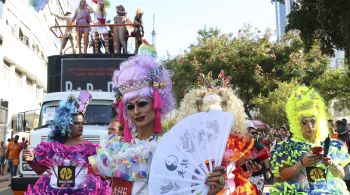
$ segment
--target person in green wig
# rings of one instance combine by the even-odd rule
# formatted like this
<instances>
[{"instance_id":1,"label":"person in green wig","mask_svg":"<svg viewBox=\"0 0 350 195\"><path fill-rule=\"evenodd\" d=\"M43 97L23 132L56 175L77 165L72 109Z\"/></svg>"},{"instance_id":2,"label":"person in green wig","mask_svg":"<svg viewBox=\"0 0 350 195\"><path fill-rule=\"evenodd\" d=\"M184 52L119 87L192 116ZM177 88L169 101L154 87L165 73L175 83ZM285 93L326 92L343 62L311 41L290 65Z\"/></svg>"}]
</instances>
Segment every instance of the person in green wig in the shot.
<instances>
[{"instance_id":1,"label":"person in green wig","mask_svg":"<svg viewBox=\"0 0 350 195\"><path fill-rule=\"evenodd\" d=\"M275 183L270 190L270 194L347 194L349 193L343 180L344 175L344 171L343 167L350 162L350 156L340 142L328 138L328 131L325 105L323 99L314 89L303 86L299 86L294 89L286 104L286 112L290 127L293 137L289 140L281 142L277 145L272 153L271 163L275 177Z\"/></svg>"}]
</instances>

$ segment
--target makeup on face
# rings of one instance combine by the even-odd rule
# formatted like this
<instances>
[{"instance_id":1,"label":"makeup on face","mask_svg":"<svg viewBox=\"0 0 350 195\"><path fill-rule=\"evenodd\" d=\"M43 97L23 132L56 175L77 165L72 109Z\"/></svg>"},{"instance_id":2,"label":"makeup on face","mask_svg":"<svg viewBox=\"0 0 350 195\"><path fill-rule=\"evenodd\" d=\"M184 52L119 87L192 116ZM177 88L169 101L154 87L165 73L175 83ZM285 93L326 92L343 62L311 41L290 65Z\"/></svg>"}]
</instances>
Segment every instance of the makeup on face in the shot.
<instances>
[{"instance_id":1,"label":"makeup on face","mask_svg":"<svg viewBox=\"0 0 350 195\"><path fill-rule=\"evenodd\" d=\"M145 99L142 99L138 101L134 104L127 104L127 110L130 111L134 110L136 108L142 108L146 106L151 102Z\"/></svg>"},{"instance_id":2,"label":"makeup on face","mask_svg":"<svg viewBox=\"0 0 350 195\"><path fill-rule=\"evenodd\" d=\"M84 122L76 121L75 122L74 120L73 125L84 125Z\"/></svg>"},{"instance_id":3,"label":"makeup on face","mask_svg":"<svg viewBox=\"0 0 350 195\"><path fill-rule=\"evenodd\" d=\"M307 125L309 122L314 126L316 122L316 117L302 117L301 120L302 125Z\"/></svg>"}]
</instances>

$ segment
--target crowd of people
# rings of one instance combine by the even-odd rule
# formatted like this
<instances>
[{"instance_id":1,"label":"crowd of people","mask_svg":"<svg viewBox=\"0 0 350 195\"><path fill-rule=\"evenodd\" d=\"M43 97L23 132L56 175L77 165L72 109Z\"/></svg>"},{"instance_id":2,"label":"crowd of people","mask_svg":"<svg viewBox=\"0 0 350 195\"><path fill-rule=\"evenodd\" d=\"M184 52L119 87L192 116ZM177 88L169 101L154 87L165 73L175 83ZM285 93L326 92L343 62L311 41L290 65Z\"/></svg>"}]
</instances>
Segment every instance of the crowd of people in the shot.
<instances>
[{"instance_id":1,"label":"crowd of people","mask_svg":"<svg viewBox=\"0 0 350 195\"><path fill-rule=\"evenodd\" d=\"M0 142L0 175L3 175L8 172L12 175L10 176L16 176L18 172L19 159L20 153L22 150L27 148L28 144L28 140L26 140L23 136L21 142L19 142L19 135L15 135L14 137L7 140L7 144L3 141Z\"/></svg>"},{"instance_id":2,"label":"crowd of people","mask_svg":"<svg viewBox=\"0 0 350 195\"><path fill-rule=\"evenodd\" d=\"M33 150L25 149L26 144L18 143L18 136L8 146L7 158L12 165L11 173L16 171L14 165L20 151L25 148L23 159L42 177L34 184L29 186L26 194L111 194L121 192L128 194L148 194L150 169L153 159L158 143L164 133L162 122L176 106L172 93L172 84L167 70L151 56L137 55L120 64L120 69L114 72L112 80L116 99L114 107L118 116L111 119L107 130L109 135L105 142L95 145L83 139L84 121L84 113L92 96L86 91L82 91L78 98L71 96L64 100L55 111L55 117L50 126L51 130L48 142L42 142ZM285 125L278 128L258 128L253 122L247 119L242 101L230 87L230 77L221 72L216 80L203 75L206 80L201 80L184 96L173 120L177 123L191 114L216 110L233 113L234 121L224 152L222 164L214 165L212 173L207 175L205 184L208 188L208 194L262 194L265 183L273 184L269 194L347 194L350 182L350 138L346 119L334 122L327 119L326 108L322 98L314 89L304 86L299 86L294 89L286 104L286 112L288 120ZM5 153L3 142L0 148L0 156Z\"/></svg>"},{"instance_id":3,"label":"crowd of people","mask_svg":"<svg viewBox=\"0 0 350 195\"><path fill-rule=\"evenodd\" d=\"M65 30L61 42L60 54L63 55L65 47L68 40L70 41L73 54L75 54L75 46L73 37L76 37L77 45L79 54L83 53L86 54L90 41L91 41L93 48L93 54L103 53L107 54L112 53L121 53L128 54L127 42L129 37L134 37L135 41L134 42L135 48L132 48L137 55L140 46L143 42L143 37L144 33L142 20L143 12L140 8L136 10L136 14L133 22L127 17L127 13L123 5L116 5L116 15L113 19L115 25L111 25L111 20L107 19L106 5L104 0L98 0L95 11L91 6L87 4L86 0L80 0L79 6L73 13L67 12L62 16L52 13L57 19L65 21ZM133 29L128 30L129 25L133 27ZM76 32L73 31L73 26L75 26Z\"/></svg>"}]
</instances>

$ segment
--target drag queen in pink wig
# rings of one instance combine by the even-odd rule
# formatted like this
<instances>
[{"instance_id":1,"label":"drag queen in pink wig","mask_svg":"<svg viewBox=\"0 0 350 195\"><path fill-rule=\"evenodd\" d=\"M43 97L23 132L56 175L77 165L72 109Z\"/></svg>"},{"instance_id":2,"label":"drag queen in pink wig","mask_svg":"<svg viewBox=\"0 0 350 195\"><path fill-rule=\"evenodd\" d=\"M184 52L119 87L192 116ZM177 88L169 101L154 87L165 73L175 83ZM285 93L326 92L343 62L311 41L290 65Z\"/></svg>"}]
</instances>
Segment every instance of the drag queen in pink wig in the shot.
<instances>
[{"instance_id":1,"label":"drag queen in pink wig","mask_svg":"<svg viewBox=\"0 0 350 195\"><path fill-rule=\"evenodd\" d=\"M172 86L168 71L151 57L145 56L135 56L120 65L120 70L115 71L113 77L113 88L116 95L116 101L118 109L118 115L120 123L124 125L124 137L116 137L109 139L108 143L102 144L94 158L89 159L94 166L95 171L100 175L114 177L112 186L116 182L116 178L122 179L123 181L118 180L118 190L115 186L112 191L126 191L132 194L148 194L148 176L153 154L156 148L158 140L162 134L162 129L161 120L168 113L174 109L175 102L171 92Z\"/></svg>"},{"instance_id":2,"label":"drag queen in pink wig","mask_svg":"<svg viewBox=\"0 0 350 195\"><path fill-rule=\"evenodd\" d=\"M113 86L118 97L120 97L118 101L118 111L119 119L124 125L124 137L125 141L130 142L132 138L137 138L143 140L148 139L152 136L157 136L162 134L161 119L165 117L165 115L174 109L175 102L171 92L172 85L167 70L159 64L152 58L147 56L146 56L138 56L120 65L120 70L114 72L113 81Z\"/></svg>"},{"instance_id":3,"label":"drag queen in pink wig","mask_svg":"<svg viewBox=\"0 0 350 195\"><path fill-rule=\"evenodd\" d=\"M148 56L135 56L120 65L120 70L114 72L113 79L113 87L116 94L117 100L119 120L124 126L124 137L114 137L97 149L97 155L89 159L96 173L108 177L113 177L112 188L112 193L125 192L128 194L148 195L148 179L151 162L159 139L163 132L162 129L161 121L168 113L174 109L175 102L171 92L172 86L168 71L153 58ZM219 166L213 174L207 180L213 193L221 190L223 186L219 185L219 177L222 171Z\"/></svg>"}]
</instances>

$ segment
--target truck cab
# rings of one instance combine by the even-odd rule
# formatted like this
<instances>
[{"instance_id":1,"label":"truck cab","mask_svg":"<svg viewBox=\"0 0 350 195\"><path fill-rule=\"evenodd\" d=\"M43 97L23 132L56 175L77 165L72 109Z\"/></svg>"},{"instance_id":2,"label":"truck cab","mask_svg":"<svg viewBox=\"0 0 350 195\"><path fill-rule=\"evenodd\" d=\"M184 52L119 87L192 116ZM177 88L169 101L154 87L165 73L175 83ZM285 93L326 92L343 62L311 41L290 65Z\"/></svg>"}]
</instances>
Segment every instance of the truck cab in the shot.
<instances>
[{"instance_id":1,"label":"truck cab","mask_svg":"<svg viewBox=\"0 0 350 195\"><path fill-rule=\"evenodd\" d=\"M107 130L110 119L116 114L112 106L115 96L110 92L90 91L92 96L92 100L86 110L84 120L84 125L83 138L95 144L101 143L107 136ZM49 124L54 118L55 109L58 107L61 100L65 100L68 96L72 94L77 98L79 94L79 91L67 91L65 92L60 92L50 93L45 96L41 108L38 128L30 133L29 142L29 149L33 150L35 147L43 141L47 141L50 130ZM18 168L20 172L20 176L13 177L11 186L14 192L22 192L26 191L28 184L34 184L39 177L31 168L27 162L23 160L22 150L20 157L20 163Z\"/></svg>"}]
</instances>

